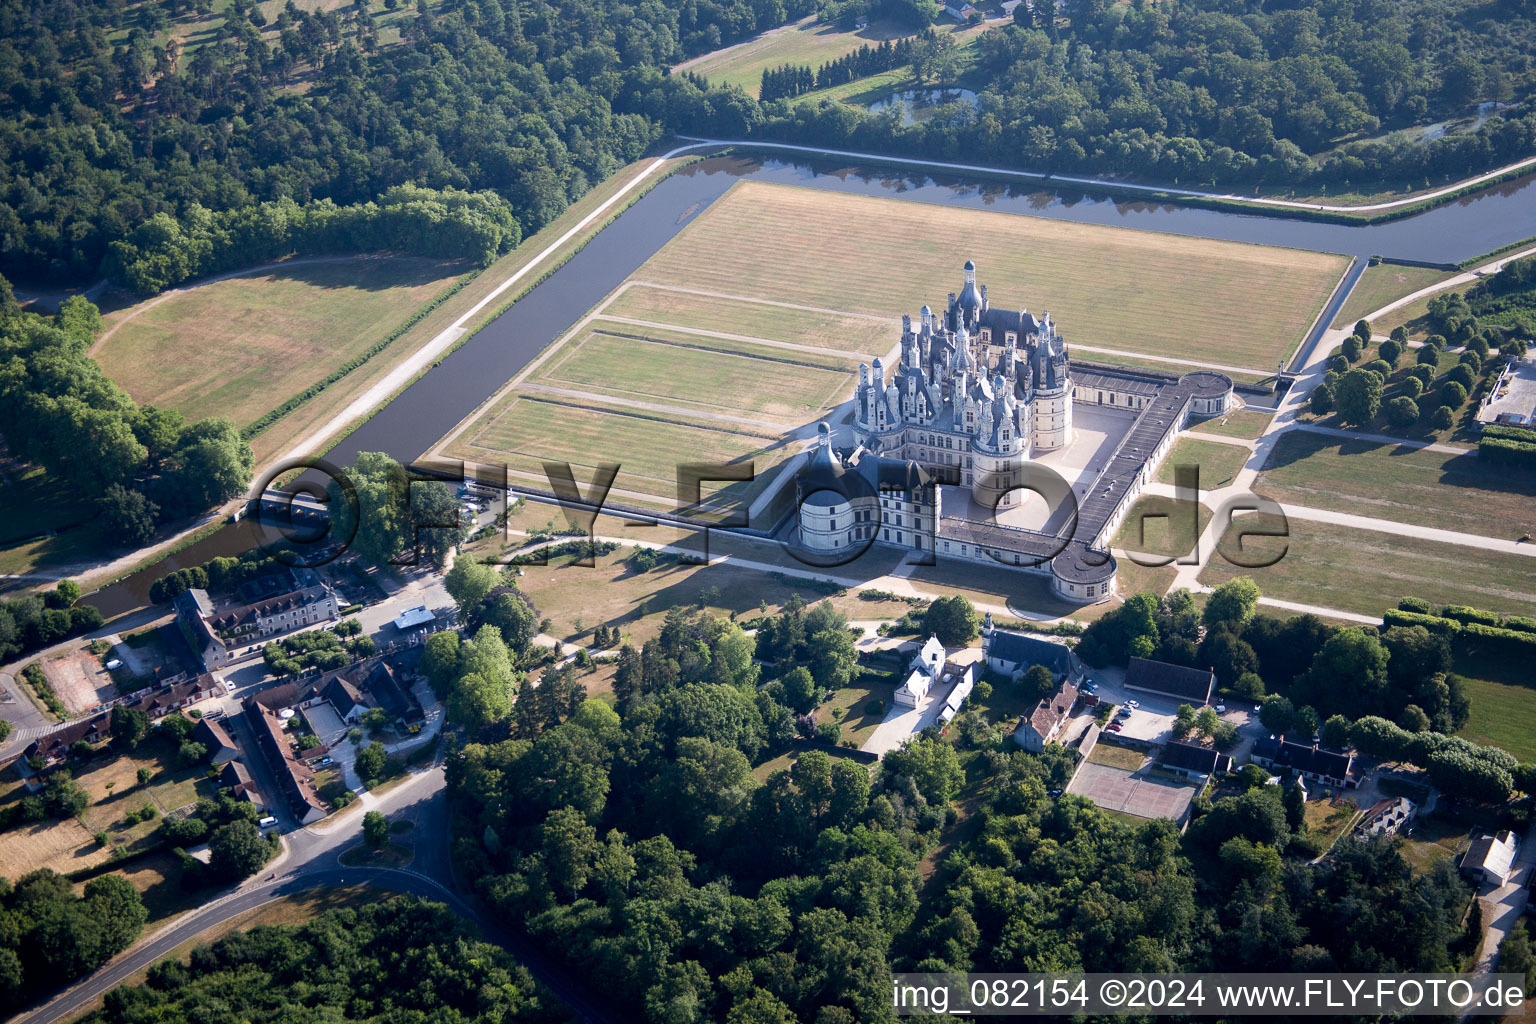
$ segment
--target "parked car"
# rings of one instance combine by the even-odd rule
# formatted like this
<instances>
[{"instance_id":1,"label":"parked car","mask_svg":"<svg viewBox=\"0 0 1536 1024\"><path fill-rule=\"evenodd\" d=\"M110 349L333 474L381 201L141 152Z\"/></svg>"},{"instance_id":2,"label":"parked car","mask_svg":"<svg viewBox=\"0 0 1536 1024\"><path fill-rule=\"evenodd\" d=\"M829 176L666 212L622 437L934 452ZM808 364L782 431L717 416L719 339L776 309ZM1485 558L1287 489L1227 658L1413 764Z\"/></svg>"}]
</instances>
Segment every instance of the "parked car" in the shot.
<instances>
[{"instance_id":1,"label":"parked car","mask_svg":"<svg viewBox=\"0 0 1536 1024\"><path fill-rule=\"evenodd\" d=\"M1227 709L1224 704L1218 704L1214 706L1217 713L1225 713Z\"/></svg>"},{"instance_id":2,"label":"parked car","mask_svg":"<svg viewBox=\"0 0 1536 1024\"><path fill-rule=\"evenodd\" d=\"M1260 705L1254 704L1253 709L1254 713L1259 713L1262 709Z\"/></svg>"},{"instance_id":3,"label":"parked car","mask_svg":"<svg viewBox=\"0 0 1536 1024\"><path fill-rule=\"evenodd\" d=\"M226 680L224 684L227 692L233 693L236 689L236 685L234 681L230 680Z\"/></svg>"},{"instance_id":4,"label":"parked car","mask_svg":"<svg viewBox=\"0 0 1536 1024\"><path fill-rule=\"evenodd\" d=\"M1058 789L1055 789L1048 791L1048 797L1055 798L1059 798L1062 794L1062 790Z\"/></svg>"},{"instance_id":5,"label":"parked car","mask_svg":"<svg viewBox=\"0 0 1536 1024\"><path fill-rule=\"evenodd\" d=\"M1106 727L1106 731L1117 732L1121 731L1123 725L1119 722L1114 722Z\"/></svg>"},{"instance_id":6,"label":"parked car","mask_svg":"<svg viewBox=\"0 0 1536 1024\"><path fill-rule=\"evenodd\" d=\"M333 759L328 756L320 758L319 767L328 767L333 763Z\"/></svg>"},{"instance_id":7,"label":"parked car","mask_svg":"<svg viewBox=\"0 0 1536 1024\"><path fill-rule=\"evenodd\" d=\"M1129 699L1125 701L1125 706L1132 709L1135 709L1141 707L1138 701L1134 699Z\"/></svg>"},{"instance_id":8,"label":"parked car","mask_svg":"<svg viewBox=\"0 0 1536 1024\"><path fill-rule=\"evenodd\" d=\"M1116 713L1116 717L1122 719L1129 718L1133 711L1129 708L1123 707Z\"/></svg>"},{"instance_id":9,"label":"parked car","mask_svg":"<svg viewBox=\"0 0 1536 1024\"><path fill-rule=\"evenodd\" d=\"M269 815L261 818L258 822L258 826L261 828L267 828L277 824L277 819L273 816Z\"/></svg>"}]
</instances>

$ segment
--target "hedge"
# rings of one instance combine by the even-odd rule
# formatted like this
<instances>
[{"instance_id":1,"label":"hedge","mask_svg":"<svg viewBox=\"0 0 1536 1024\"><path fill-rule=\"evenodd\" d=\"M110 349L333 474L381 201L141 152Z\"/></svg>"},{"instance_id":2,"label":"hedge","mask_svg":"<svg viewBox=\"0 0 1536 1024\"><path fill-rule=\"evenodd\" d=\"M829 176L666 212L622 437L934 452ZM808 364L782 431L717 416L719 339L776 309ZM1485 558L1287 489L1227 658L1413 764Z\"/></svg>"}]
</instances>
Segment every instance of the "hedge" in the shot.
<instances>
[{"instance_id":1,"label":"hedge","mask_svg":"<svg viewBox=\"0 0 1536 1024\"><path fill-rule=\"evenodd\" d=\"M1430 614L1432 610L1431 603L1424 599L1415 597L1403 597L1398 603L1397 609L1404 611L1425 614Z\"/></svg>"},{"instance_id":2,"label":"hedge","mask_svg":"<svg viewBox=\"0 0 1536 1024\"><path fill-rule=\"evenodd\" d=\"M1491 463L1526 468L1536 468L1536 443L1484 435L1479 442L1479 457L1488 459Z\"/></svg>"},{"instance_id":3,"label":"hedge","mask_svg":"<svg viewBox=\"0 0 1536 1024\"><path fill-rule=\"evenodd\" d=\"M1501 616L1497 613L1464 606L1447 605L1441 609L1441 616L1447 618L1454 619L1463 623L1479 623L1490 626L1497 627L1501 624Z\"/></svg>"},{"instance_id":4,"label":"hedge","mask_svg":"<svg viewBox=\"0 0 1536 1024\"><path fill-rule=\"evenodd\" d=\"M1536 443L1536 430L1507 424L1487 424L1482 428L1481 436L1499 438L1530 443Z\"/></svg>"},{"instance_id":5,"label":"hedge","mask_svg":"<svg viewBox=\"0 0 1536 1024\"><path fill-rule=\"evenodd\" d=\"M1383 625L1408 627L1415 626L1423 626L1432 632L1453 638L1462 628L1461 624L1455 620L1432 615L1398 609L1393 609L1385 612L1383 616Z\"/></svg>"}]
</instances>

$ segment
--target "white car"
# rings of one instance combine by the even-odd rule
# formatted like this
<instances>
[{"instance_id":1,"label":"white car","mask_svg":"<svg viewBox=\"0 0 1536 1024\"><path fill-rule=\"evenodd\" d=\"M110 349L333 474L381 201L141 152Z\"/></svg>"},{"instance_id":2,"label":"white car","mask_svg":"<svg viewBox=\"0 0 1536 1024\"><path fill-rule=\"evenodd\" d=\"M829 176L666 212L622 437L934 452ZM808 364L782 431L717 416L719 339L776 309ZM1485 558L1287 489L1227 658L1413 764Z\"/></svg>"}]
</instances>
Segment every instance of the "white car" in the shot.
<instances>
[{"instance_id":1,"label":"white car","mask_svg":"<svg viewBox=\"0 0 1536 1024\"><path fill-rule=\"evenodd\" d=\"M1133 709L1140 707L1139 701L1132 699L1125 700L1125 706Z\"/></svg>"},{"instance_id":2,"label":"white car","mask_svg":"<svg viewBox=\"0 0 1536 1024\"><path fill-rule=\"evenodd\" d=\"M236 684L231 680L226 680L224 684L227 692L233 693L236 689Z\"/></svg>"},{"instance_id":3,"label":"white car","mask_svg":"<svg viewBox=\"0 0 1536 1024\"><path fill-rule=\"evenodd\" d=\"M1220 714L1221 713L1225 713L1227 709L1224 704L1216 704L1215 707L1215 711Z\"/></svg>"}]
</instances>

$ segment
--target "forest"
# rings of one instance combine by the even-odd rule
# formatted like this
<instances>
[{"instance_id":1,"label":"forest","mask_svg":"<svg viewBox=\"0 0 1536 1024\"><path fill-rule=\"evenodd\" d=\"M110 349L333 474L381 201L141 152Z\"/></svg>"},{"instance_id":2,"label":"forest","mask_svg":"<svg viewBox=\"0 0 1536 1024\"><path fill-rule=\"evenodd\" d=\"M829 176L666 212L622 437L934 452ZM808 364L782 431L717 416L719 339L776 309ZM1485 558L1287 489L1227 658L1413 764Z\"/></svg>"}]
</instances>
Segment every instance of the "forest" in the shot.
<instances>
[{"instance_id":1,"label":"forest","mask_svg":"<svg viewBox=\"0 0 1536 1024\"><path fill-rule=\"evenodd\" d=\"M303 925L262 926L232 933L213 943L194 947L187 963L173 957L153 966L144 984L110 990L102 1008L80 1019L88 1024L167 1024L213 1021L271 1022L333 1020L449 1024L490 1021L506 1024L560 1024L571 1018L505 951L480 939L446 906L402 896L356 907L327 910Z\"/></svg>"},{"instance_id":2,"label":"forest","mask_svg":"<svg viewBox=\"0 0 1536 1024\"><path fill-rule=\"evenodd\" d=\"M980 100L915 125L833 100L794 102L795 93L883 63L881 47L824 69L776 68L766 102L665 70L673 63L814 12L812 0L651 0L643 4L582 0L423 0L392 18L386 44L378 14L362 3L310 14L289 3L272 22L247 0L235 0L195 48L166 32L206 14L186 0L0 0L0 273L31 282L81 283L102 275L145 294L196 275L289 251L393 248L487 261L543 226L583 192L672 132L777 139L1049 170L1133 175L1159 181L1283 186L1319 190L1380 184L1412 186L1474 174L1536 150L1536 116L1522 104L1536 50L1532 0L1082 0L1061 16L1047 0L1019 5L1014 23L984 33L962 78ZM1473 131L1420 131L1420 127L1476 114L1478 103L1497 105ZM846 3L823 12L843 20Z\"/></svg>"},{"instance_id":3,"label":"forest","mask_svg":"<svg viewBox=\"0 0 1536 1024\"><path fill-rule=\"evenodd\" d=\"M1316 865L1297 790L1244 779L1197 803L1186 835L1163 819L1131 825L1074 796L1052 798L1071 775L1074 753L1056 746L1037 756L1018 749L984 709L970 707L955 719L952 739L924 732L871 768L827 750L801 748L797 760L759 782L751 769L788 748L801 730L796 705L808 680L812 702L843 664L827 634L847 627L830 605L796 606L754 622L764 647L735 624L696 609L672 609L658 639L621 649L616 706L575 695L540 721L504 716L479 726L447 766L456 824L455 856L490 904L582 975L604 977L611 1003L653 1022L738 1021L833 1024L890 1019L888 984L891 970L1437 970L1466 956L1468 891L1447 862L1426 873L1412 872L1391 840L1353 843ZM975 611L948 622L974 631ZM969 822L956 829L962 790Z\"/></svg>"}]
</instances>

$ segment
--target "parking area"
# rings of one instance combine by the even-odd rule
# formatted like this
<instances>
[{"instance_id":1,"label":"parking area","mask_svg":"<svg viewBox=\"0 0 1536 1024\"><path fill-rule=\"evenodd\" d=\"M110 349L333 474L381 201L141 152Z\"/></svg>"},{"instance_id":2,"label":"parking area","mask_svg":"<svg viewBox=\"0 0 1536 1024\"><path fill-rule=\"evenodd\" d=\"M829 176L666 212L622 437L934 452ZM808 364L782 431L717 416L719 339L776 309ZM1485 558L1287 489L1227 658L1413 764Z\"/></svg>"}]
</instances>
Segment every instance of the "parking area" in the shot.
<instances>
[{"instance_id":1,"label":"parking area","mask_svg":"<svg viewBox=\"0 0 1536 1024\"><path fill-rule=\"evenodd\" d=\"M1068 788L1069 793L1085 796L1101 808L1146 818L1164 817L1181 823L1196 792L1195 786L1089 761L1081 765Z\"/></svg>"}]
</instances>

